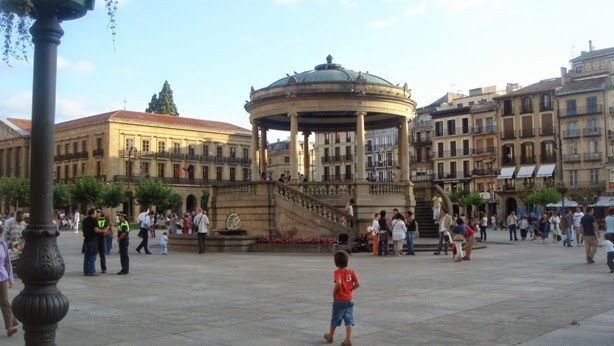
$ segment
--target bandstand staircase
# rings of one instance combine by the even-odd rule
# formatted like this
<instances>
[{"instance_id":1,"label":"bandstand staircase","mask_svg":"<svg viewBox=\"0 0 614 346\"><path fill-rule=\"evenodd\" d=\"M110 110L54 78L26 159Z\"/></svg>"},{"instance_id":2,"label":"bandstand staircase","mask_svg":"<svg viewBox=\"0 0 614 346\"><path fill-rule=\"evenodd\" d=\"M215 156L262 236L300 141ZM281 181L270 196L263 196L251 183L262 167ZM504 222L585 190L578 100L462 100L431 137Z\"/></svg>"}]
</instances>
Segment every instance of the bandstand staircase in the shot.
<instances>
[{"instance_id":1,"label":"bandstand staircase","mask_svg":"<svg viewBox=\"0 0 614 346\"><path fill-rule=\"evenodd\" d=\"M416 201L415 212L414 216L416 221L418 222L419 228L420 237L429 238L438 238L438 225L433 222L432 215L432 209L431 202L423 198L418 198L417 196Z\"/></svg>"}]
</instances>

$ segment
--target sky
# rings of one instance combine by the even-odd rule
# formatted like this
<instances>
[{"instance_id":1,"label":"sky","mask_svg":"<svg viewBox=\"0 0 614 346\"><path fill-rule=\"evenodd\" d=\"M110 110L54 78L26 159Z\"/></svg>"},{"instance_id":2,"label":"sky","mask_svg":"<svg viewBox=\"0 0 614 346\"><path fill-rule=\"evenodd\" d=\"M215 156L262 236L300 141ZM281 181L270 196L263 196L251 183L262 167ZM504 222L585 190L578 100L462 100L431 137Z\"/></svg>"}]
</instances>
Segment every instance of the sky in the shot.
<instances>
[{"instance_id":1,"label":"sky","mask_svg":"<svg viewBox=\"0 0 614 346\"><path fill-rule=\"evenodd\" d=\"M116 18L117 27L114 43L103 1L98 0L94 11L79 19L62 23L65 32L58 50L58 66L56 122L122 109L144 112L153 94L159 93L165 80L170 83L180 116L227 122L250 129L249 114L243 109L251 88L260 89L289 74L310 70L322 63L329 54L346 69L372 73L396 84L407 83L419 107L427 105L449 91L467 94L469 89L492 85L501 90L509 83L518 83L523 86L560 75L560 67L570 67L569 60L587 50L590 39L596 49L614 47L614 37L608 28L614 8L614 0L514 0L230 0L224 1L202 0L120 0ZM11 60L12 67L0 63L0 117L31 118L32 54L30 50L30 62ZM289 133L275 132L268 135L269 141L288 138Z\"/></svg>"}]
</instances>

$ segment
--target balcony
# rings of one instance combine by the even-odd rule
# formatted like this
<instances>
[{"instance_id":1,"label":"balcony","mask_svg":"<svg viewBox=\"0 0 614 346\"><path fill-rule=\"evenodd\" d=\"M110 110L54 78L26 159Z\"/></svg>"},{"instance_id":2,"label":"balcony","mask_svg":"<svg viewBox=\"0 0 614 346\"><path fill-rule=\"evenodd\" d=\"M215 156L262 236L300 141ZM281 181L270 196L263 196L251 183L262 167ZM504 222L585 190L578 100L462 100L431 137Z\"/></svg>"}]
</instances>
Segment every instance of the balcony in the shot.
<instances>
[{"instance_id":1,"label":"balcony","mask_svg":"<svg viewBox=\"0 0 614 346\"><path fill-rule=\"evenodd\" d=\"M556 155L552 154L542 154L540 157L540 163L555 163L557 162L557 158Z\"/></svg>"},{"instance_id":2,"label":"balcony","mask_svg":"<svg viewBox=\"0 0 614 346\"><path fill-rule=\"evenodd\" d=\"M535 137L535 129L533 128L523 128L521 131L520 129L518 134L519 138L524 138Z\"/></svg>"},{"instance_id":3,"label":"balcony","mask_svg":"<svg viewBox=\"0 0 614 346\"><path fill-rule=\"evenodd\" d=\"M607 163L610 164L614 164L614 157L610 157L612 156L608 157L607 158Z\"/></svg>"},{"instance_id":4,"label":"balcony","mask_svg":"<svg viewBox=\"0 0 614 346\"><path fill-rule=\"evenodd\" d=\"M497 127L495 126L476 126L474 127L473 128L473 134L492 134L497 132Z\"/></svg>"},{"instance_id":5,"label":"balcony","mask_svg":"<svg viewBox=\"0 0 614 346\"><path fill-rule=\"evenodd\" d=\"M184 159L184 155L178 152L169 153L172 160L182 160Z\"/></svg>"},{"instance_id":6,"label":"balcony","mask_svg":"<svg viewBox=\"0 0 614 346\"><path fill-rule=\"evenodd\" d=\"M223 163L227 162L227 158L222 156L214 156L210 158L212 158L212 162L215 163Z\"/></svg>"},{"instance_id":7,"label":"balcony","mask_svg":"<svg viewBox=\"0 0 614 346\"><path fill-rule=\"evenodd\" d=\"M61 161L65 160L65 155L55 155L54 157L54 161Z\"/></svg>"},{"instance_id":8,"label":"balcony","mask_svg":"<svg viewBox=\"0 0 614 346\"><path fill-rule=\"evenodd\" d=\"M583 156L583 161L601 161L602 159L602 153L598 152L595 152L591 153L584 153Z\"/></svg>"},{"instance_id":9,"label":"balcony","mask_svg":"<svg viewBox=\"0 0 614 346\"><path fill-rule=\"evenodd\" d=\"M469 171L464 172L462 171L457 171L455 172L438 172L435 179L438 180L462 179L467 179L471 178L471 172Z\"/></svg>"},{"instance_id":10,"label":"balcony","mask_svg":"<svg viewBox=\"0 0 614 346\"><path fill-rule=\"evenodd\" d=\"M237 165L240 163L240 158L234 157L229 157L228 156L227 161L228 164Z\"/></svg>"},{"instance_id":11,"label":"balcony","mask_svg":"<svg viewBox=\"0 0 614 346\"><path fill-rule=\"evenodd\" d=\"M179 178L165 177L155 177L147 176L156 181L161 181L168 184L179 185L195 185L202 186L210 184L214 182L221 182L216 180L200 179ZM112 180L117 183L135 183L143 179L138 175L134 175L131 177L127 175L115 175Z\"/></svg>"},{"instance_id":12,"label":"balcony","mask_svg":"<svg viewBox=\"0 0 614 346\"><path fill-rule=\"evenodd\" d=\"M252 163L252 159L248 158L241 158L240 160L240 164L243 165L251 165Z\"/></svg>"},{"instance_id":13,"label":"balcony","mask_svg":"<svg viewBox=\"0 0 614 346\"><path fill-rule=\"evenodd\" d=\"M533 108L531 103L530 103L526 105L523 105L519 108L521 108L520 113L521 114L533 113Z\"/></svg>"},{"instance_id":14,"label":"balcony","mask_svg":"<svg viewBox=\"0 0 614 346\"><path fill-rule=\"evenodd\" d=\"M521 157L520 160L520 164L535 164L536 162L536 158L534 157Z\"/></svg>"},{"instance_id":15,"label":"balcony","mask_svg":"<svg viewBox=\"0 0 614 346\"><path fill-rule=\"evenodd\" d=\"M561 117L566 117L586 115L597 114L602 114L604 109L602 104L597 104L599 105L577 107L573 108L569 108L561 109L559 113Z\"/></svg>"},{"instance_id":16,"label":"balcony","mask_svg":"<svg viewBox=\"0 0 614 346\"><path fill-rule=\"evenodd\" d=\"M517 165L516 164L516 158L514 157L503 156L501 159L501 162L503 166Z\"/></svg>"},{"instance_id":17,"label":"balcony","mask_svg":"<svg viewBox=\"0 0 614 346\"><path fill-rule=\"evenodd\" d=\"M539 106L540 111L548 111L553 110L553 107L552 102L549 102L543 103L541 101Z\"/></svg>"},{"instance_id":18,"label":"balcony","mask_svg":"<svg viewBox=\"0 0 614 346\"><path fill-rule=\"evenodd\" d=\"M581 156L578 154L565 154L567 155L563 155L563 162L580 162L581 160Z\"/></svg>"},{"instance_id":19,"label":"balcony","mask_svg":"<svg viewBox=\"0 0 614 346\"><path fill-rule=\"evenodd\" d=\"M476 156L495 155L496 153L496 148L494 147L488 147L484 148L475 148L473 154Z\"/></svg>"},{"instance_id":20,"label":"balcony","mask_svg":"<svg viewBox=\"0 0 614 346\"><path fill-rule=\"evenodd\" d=\"M554 135L556 132L556 128L552 126L548 126L550 127L539 128L540 137L541 136L545 136Z\"/></svg>"},{"instance_id":21,"label":"balcony","mask_svg":"<svg viewBox=\"0 0 614 346\"><path fill-rule=\"evenodd\" d=\"M166 159L170 158L170 152L160 151L156 153L155 157L158 159Z\"/></svg>"},{"instance_id":22,"label":"balcony","mask_svg":"<svg viewBox=\"0 0 614 346\"><path fill-rule=\"evenodd\" d=\"M422 162L431 162L430 157L422 155L423 156L411 156L411 162L415 163Z\"/></svg>"},{"instance_id":23,"label":"balcony","mask_svg":"<svg viewBox=\"0 0 614 346\"><path fill-rule=\"evenodd\" d=\"M411 144L415 146L425 146L432 145L432 137L430 136L428 136L424 138L423 137L413 138L412 136L412 140Z\"/></svg>"},{"instance_id":24,"label":"balcony","mask_svg":"<svg viewBox=\"0 0 614 346\"><path fill-rule=\"evenodd\" d=\"M489 168L487 169L481 168L477 169L473 169L471 173L475 176L484 176L497 175L499 174L499 170L497 169Z\"/></svg>"},{"instance_id":25,"label":"balcony","mask_svg":"<svg viewBox=\"0 0 614 346\"><path fill-rule=\"evenodd\" d=\"M102 148L98 148L93 150L93 156L96 157L104 156L104 149Z\"/></svg>"},{"instance_id":26,"label":"balcony","mask_svg":"<svg viewBox=\"0 0 614 346\"><path fill-rule=\"evenodd\" d=\"M607 186L607 185L606 181L597 180L593 180L585 181L584 180L580 181L577 180L572 182L572 181L566 180L568 181L565 181L566 185L571 188L586 187L593 187L597 185ZM567 179L570 177L566 177Z\"/></svg>"},{"instance_id":27,"label":"balcony","mask_svg":"<svg viewBox=\"0 0 614 346\"><path fill-rule=\"evenodd\" d=\"M602 128L600 127L591 127L582 129L583 131L583 135L584 137L588 137L601 136L602 134Z\"/></svg>"},{"instance_id":28,"label":"balcony","mask_svg":"<svg viewBox=\"0 0 614 346\"><path fill-rule=\"evenodd\" d=\"M568 130L562 131L562 138L568 139L571 138L579 138L581 133L579 129L575 129L573 130Z\"/></svg>"},{"instance_id":29,"label":"balcony","mask_svg":"<svg viewBox=\"0 0 614 346\"><path fill-rule=\"evenodd\" d=\"M516 137L515 131L511 130L507 130L509 131L501 131L501 139L505 140L510 139L515 139Z\"/></svg>"},{"instance_id":30,"label":"balcony","mask_svg":"<svg viewBox=\"0 0 614 346\"><path fill-rule=\"evenodd\" d=\"M191 161L199 161L200 159L200 155L198 155L191 153L193 154L186 154L186 160Z\"/></svg>"},{"instance_id":31,"label":"balcony","mask_svg":"<svg viewBox=\"0 0 614 346\"><path fill-rule=\"evenodd\" d=\"M465 148L463 149L451 150L440 152L433 152L434 157L437 158L448 158L455 157L468 156L472 155L474 150L470 148Z\"/></svg>"},{"instance_id":32,"label":"balcony","mask_svg":"<svg viewBox=\"0 0 614 346\"><path fill-rule=\"evenodd\" d=\"M417 174L411 176L411 181L414 182L423 182L432 181L433 179L433 174Z\"/></svg>"}]
</instances>

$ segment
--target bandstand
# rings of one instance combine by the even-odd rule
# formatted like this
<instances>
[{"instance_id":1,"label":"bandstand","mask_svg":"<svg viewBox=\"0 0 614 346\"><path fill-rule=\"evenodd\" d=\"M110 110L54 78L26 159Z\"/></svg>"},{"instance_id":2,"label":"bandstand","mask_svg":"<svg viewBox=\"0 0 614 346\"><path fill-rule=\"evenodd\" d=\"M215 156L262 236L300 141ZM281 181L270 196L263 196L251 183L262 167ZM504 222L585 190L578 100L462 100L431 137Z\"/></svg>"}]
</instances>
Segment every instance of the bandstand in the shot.
<instances>
[{"instance_id":1,"label":"bandstand","mask_svg":"<svg viewBox=\"0 0 614 346\"><path fill-rule=\"evenodd\" d=\"M353 71L333 62L330 54L324 64L317 65L314 69L282 78L261 89L251 89L250 100L245 104L252 126L252 143L250 147L252 159L251 175L252 181L230 186L213 186L212 193L213 226L222 226L225 216L233 212L241 214L244 227L250 235L292 236L329 236L344 229L353 231L365 229L371 222L374 213L382 209L410 210L416 205L409 176L408 124L416 106L407 84L400 86L372 74ZM335 182L319 182L309 175L311 165L318 164L310 161L309 155L303 155L306 182L298 182L299 153L299 132L304 136L303 145L308 145L311 133L347 132L356 133L356 172L353 181ZM365 130L396 128L398 132L398 167L401 177L395 182L367 182L365 160ZM290 131L290 165L291 179L287 185L276 182L259 182L260 172L267 172L267 130ZM355 199L354 216L347 215L341 209L350 198Z\"/></svg>"}]
</instances>

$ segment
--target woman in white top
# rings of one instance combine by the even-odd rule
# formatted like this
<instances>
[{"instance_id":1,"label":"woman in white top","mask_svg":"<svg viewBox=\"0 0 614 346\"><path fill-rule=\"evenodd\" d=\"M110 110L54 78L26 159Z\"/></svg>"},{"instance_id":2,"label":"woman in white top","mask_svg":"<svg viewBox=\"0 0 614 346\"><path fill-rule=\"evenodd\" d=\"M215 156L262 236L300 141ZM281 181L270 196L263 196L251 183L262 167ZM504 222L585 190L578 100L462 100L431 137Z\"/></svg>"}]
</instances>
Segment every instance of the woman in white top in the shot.
<instances>
[{"instance_id":1,"label":"woman in white top","mask_svg":"<svg viewBox=\"0 0 614 346\"><path fill-rule=\"evenodd\" d=\"M608 210L608 215L605 219L606 233L614 233L614 207L610 207Z\"/></svg>"},{"instance_id":2,"label":"woman in white top","mask_svg":"<svg viewBox=\"0 0 614 346\"><path fill-rule=\"evenodd\" d=\"M393 242L394 256L400 256L402 248L405 237L406 237L407 229L401 213L397 213L394 217L392 221L392 234Z\"/></svg>"},{"instance_id":3,"label":"woman in white top","mask_svg":"<svg viewBox=\"0 0 614 346\"><path fill-rule=\"evenodd\" d=\"M558 211L554 211L552 216L550 218L551 227L551 231L553 238L553 243L557 243L557 236L561 236L560 224L561 222Z\"/></svg>"},{"instance_id":4,"label":"woman in white top","mask_svg":"<svg viewBox=\"0 0 614 346\"><path fill-rule=\"evenodd\" d=\"M372 226L368 227L369 234L366 236L373 241L373 251L375 256L379 255L378 254L378 238L380 227L379 225L380 215L379 213L375 213L374 218L372 225Z\"/></svg>"}]
</instances>

